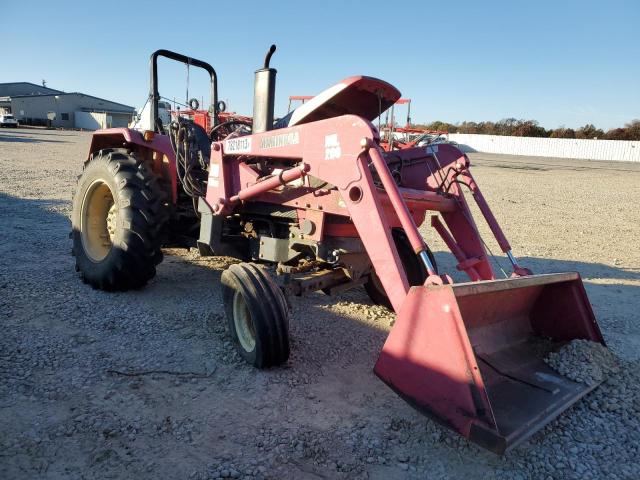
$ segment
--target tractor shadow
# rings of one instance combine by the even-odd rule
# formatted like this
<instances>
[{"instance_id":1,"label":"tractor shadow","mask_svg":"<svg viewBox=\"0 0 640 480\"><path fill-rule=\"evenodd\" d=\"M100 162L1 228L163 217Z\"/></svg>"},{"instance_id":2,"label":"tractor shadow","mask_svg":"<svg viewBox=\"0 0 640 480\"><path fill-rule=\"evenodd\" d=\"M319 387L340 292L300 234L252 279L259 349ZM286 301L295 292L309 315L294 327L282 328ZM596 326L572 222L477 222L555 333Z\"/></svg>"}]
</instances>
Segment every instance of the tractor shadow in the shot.
<instances>
[{"instance_id":1,"label":"tractor shadow","mask_svg":"<svg viewBox=\"0 0 640 480\"><path fill-rule=\"evenodd\" d=\"M519 256L518 261L521 265L531 269L534 274L565 272L578 272L583 279L589 279L596 278L600 279L640 281L640 269L635 269L613 266L601 263L594 263L538 257ZM466 274L457 270L455 258L449 252L436 251L434 254L440 273L448 273L457 283L468 281ZM498 276L502 276L501 268L509 275L511 271L509 260L504 256L500 256L491 263Z\"/></svg>"},{"instance_id":2,"label":"tractor shadow","mask_svg":"<svg viewBox=\"0 0 640 480\"><path fill-rule=\"evenodd\" d=\"M50 136L54 136L58 137L67 136L77 136L71 133L62 133L66 130L49 129L41 128L29 128L19 127L15 129L11 129L11 133L14 135L27 135Z\"/></svg>"},{"instance_id":3,"label":"tractor shadow","mask_svg":"<svg viewBox=\"0 0 640 480\"><path fill-rule=\"evenodd\" d=\"M12 132L2 130L0 133L0 142L29 143L70 143L65 140L58 140L38 138L41 135L49 135L64 136L66 135L52 134L44 134L38 131L29 132L27 131L10 131Z\"/></svg>"},{"instance_id":4,"label":"tractor shadow","mask_svg":"<svg viewBox=\"0 0 640 480\"><path fill-rule=\"evenodd\" d=\"M522 256L517 258L521 265L530 269L536 274L571 272L579 272L605 340L614 339L620 341L627 335L627 341L640 347L640 326L630 329L627 325L636 325L635 318L640 310L640 269L614 266L602 263L595 263L547 258ZM465 273L456 269L456 260L450 253L439 251L434 253L440 273L447 272L457 284L469 281ZM510 264L506 257L498 257L498 263L491 262L498 278L505 278L500 268L509 276L511 272Z\"/></svg>"},{"instance_id":5,"label":"tractor shadow","mask_svg":"<svg viewBox=\"0 0 640 480\"><path fill-rule=\"evenodd\" d=\"M534 274L578 272L581 276L591 304L605 339L612 338L620 339L625 336L640 346L640 326L633 322L640 308L640 270L596 263L534 257L518 257L520 264L532 270ZM339 344L361 338L373 339L370 352L378 352L388 334L388 322L375 328L368 326L366 309L370 307L374 310L382 308L374 304L368 297L363 288L359 287L332 297L318 293L307 297L306 304L311 303L313 310L323 317L322 322L331 331L332 341ZM447 252L433 252L440 272L447 273L452 277L455 283L468 282L466 274L457 270L455 257ZM508 276L511 272L507 258L500 258L500 264ZM316 335L317 326L308 330L300 332L300 336ZM352 304L352 308L333 308L332 304ZM498 278L503 278L502 271L493 263ZM306 350L317 348L310 344L306 344ZM332 316L327 319L327 312L332 312ZM346 316L335 312L345 311ZM371 357L371 365L376 358ZM310 316L307 310L303 315Z\"/></svg>"}]
</instances>

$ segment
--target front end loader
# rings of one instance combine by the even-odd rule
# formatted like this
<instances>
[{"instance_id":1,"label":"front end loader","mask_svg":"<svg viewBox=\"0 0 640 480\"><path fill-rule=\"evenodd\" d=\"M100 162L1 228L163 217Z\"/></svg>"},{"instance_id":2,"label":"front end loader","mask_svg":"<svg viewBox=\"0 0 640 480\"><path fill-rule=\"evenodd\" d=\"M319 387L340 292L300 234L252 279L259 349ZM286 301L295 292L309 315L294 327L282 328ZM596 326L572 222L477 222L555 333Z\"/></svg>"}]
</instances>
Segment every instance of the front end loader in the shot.
<instances>
[{"instance_id":1,"label":"front end loader","mask_svg":"<svg viewBox=\"0 0 640 480\"><path fill-rule=\"evenodd\" d=\"M151 112L158 111L157 58L161 56L204 68L211 74L211 131L182 118L171 123L165 136L162 124L147 133L115 128L96 132L74 200L73 236L77 267L85 281L97 288L120 290L142 287L154 274L163 246L196 245L202 255L228 255L242 260L222 273L222 287L229 332L243 358L260 369L280 365L290 357L287 298L321 291L330 295L363 286L373 301L393 309L398 317L373 368L377 376L414 407L476 443L499 454L519 444L595 387L578 384L552 370L544 361L548 353L577 338L604 343L578 273L535 274L519 264L470 171L470 159L454 145L444 144L385 152L373 121L400 99L400 91L384 81L366 76L350 76L309 100L282 119L274 119L276 70L269 66L273 45L255 77L253 120L220 118L215 70L206 63L163 50L151 55ZM463 192L467 189L512 267L511 277L498 279ZM429 237L440 236L470 281L457 284L439 268L419 228Z\"/></svg>"}]
</instances>

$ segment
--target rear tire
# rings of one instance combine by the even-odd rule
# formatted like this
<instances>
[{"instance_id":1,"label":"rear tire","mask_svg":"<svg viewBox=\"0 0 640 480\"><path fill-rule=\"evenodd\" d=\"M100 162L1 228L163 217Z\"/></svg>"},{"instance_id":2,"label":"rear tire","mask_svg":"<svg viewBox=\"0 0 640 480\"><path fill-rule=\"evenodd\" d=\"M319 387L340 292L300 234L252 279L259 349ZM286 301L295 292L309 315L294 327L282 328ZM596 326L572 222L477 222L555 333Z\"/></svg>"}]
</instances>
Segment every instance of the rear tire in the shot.
<instances>
[{"instance_id":1,"label":"rear tire","mask_svg":"<svg viewBox=\"0 0 640 480\"><path fill-rule=\"evenodd\" d=\"M399 229L393 229L392 234L393 239L410 286L418 286L424 284L427 277L427 271L425 267L414 252L412 247L404 231ZM364 287L369 297L375 304L382 305L391 310L393 309L391 304L379 278L373 269L369 278ZM437 267L435 259L429 248L427 246L427 253L437 273Z\"/></svg>"},{"instance_id":2,"label":"rear tire","mask_svg":"<svg viewBox=\"0 0 640 480\"><path fill-rule=\"evenodd\" d=\"M123 149L105 149L98 152L86 163L73 200L72 227L73 253L76 259L76 267L85 282L96 288L109 291L135 289L144 286L156 273L155 266L162 261L161 240L162 230L169 216L167 196L153 171L133 154Z\"/></svg>"},{"instance_id":3,"label":"rear tire","mask_svg":"<svg viewBox=\"0 0 640 480\"><path fill-rule=\"evenodd\" d=\"M250 364L258 368L266 368L282 364L287 361L290 351L288 325L288 310L284 294L262 267L252 263L241 263L232 265L222 273L223 296L229 331L237 347L239 354Z\"/></svg>"}]
</instances>

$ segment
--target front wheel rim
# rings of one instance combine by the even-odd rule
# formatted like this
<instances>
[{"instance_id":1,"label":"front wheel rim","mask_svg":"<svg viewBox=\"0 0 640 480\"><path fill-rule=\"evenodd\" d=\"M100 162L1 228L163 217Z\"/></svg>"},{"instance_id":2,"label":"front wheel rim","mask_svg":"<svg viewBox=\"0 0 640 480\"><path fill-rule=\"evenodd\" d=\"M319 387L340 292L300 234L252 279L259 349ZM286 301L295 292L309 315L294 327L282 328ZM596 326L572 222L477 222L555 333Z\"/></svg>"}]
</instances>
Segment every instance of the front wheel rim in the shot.
<instances>
[{"instance_id":1,"label":"front wheel rim","mask_svg":"<svg viewBox=\"0 0 640 480\"><path fill-rule=\"evenodd\" d=\"M233 298L233 316L235 329L238 340L242 348L247 352L252 352L255 348L256 343L255 330L248 307L241 293L236 291Z\"/></svg>"}]
</instances>

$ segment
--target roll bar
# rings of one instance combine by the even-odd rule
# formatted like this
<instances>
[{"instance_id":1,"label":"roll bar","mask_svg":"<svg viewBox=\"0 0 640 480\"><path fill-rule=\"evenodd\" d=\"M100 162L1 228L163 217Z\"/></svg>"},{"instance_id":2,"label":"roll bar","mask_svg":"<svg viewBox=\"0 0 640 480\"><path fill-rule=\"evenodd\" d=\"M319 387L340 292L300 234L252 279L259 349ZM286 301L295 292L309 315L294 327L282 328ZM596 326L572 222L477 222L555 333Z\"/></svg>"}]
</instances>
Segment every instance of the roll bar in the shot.
<instances>
[{"instance_id":1,"label":"roll bar","mask_svg":"<svg viewBox=\"0 0 640 480\"><path fill-rule=\"evenodd\" d=\"M163 57L192 66L198 67L205 70L209 73L210 77L211 105L213 109L213 116L211 125L214 127L218 124L218 115L219 111L218 106L217 79L217 75L213 67L209 64L203 61L186 56L169 50L162 49L154 52L150 58L150 103L152 118L152 123L154 130L158 133L162 133L158 120L158 104L160 97L158 89L157 61L158 57Z\"/></svg>"}]
</instances>

